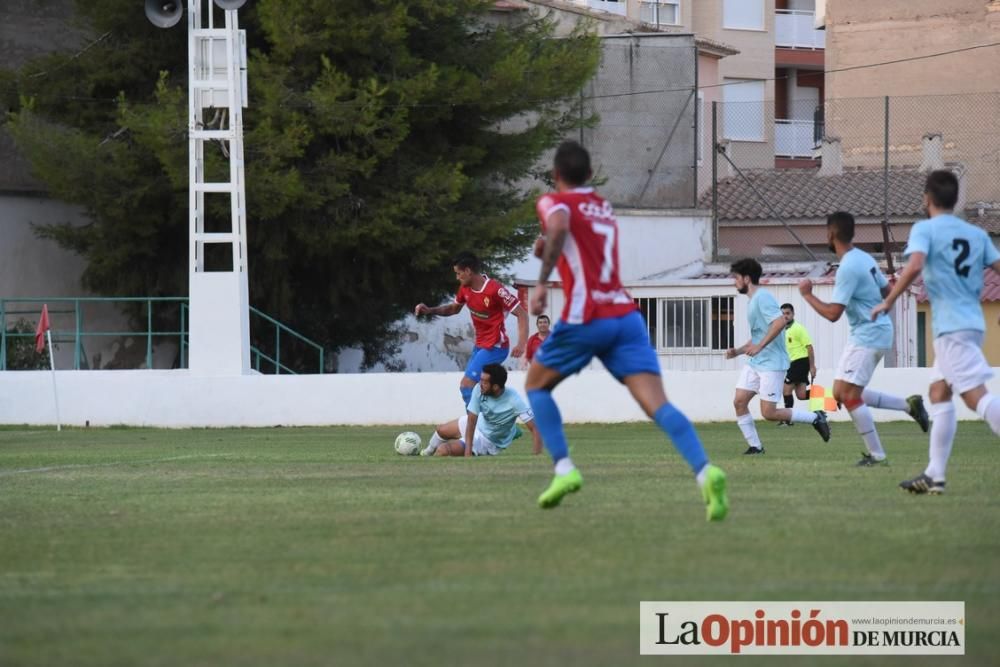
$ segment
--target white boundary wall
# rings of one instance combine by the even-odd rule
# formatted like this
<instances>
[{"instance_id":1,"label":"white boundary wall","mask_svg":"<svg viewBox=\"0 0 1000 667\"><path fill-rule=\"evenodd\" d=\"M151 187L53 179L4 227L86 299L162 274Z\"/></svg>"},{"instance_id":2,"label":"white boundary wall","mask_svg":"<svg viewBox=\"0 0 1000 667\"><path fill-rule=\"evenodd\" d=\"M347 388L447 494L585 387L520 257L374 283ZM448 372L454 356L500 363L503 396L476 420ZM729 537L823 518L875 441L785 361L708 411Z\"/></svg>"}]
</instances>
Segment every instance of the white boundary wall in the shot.
<instances>
[{"instance_id":1,"label":"white boundary wall","mask_svg":"<svg viewBox=\"0 0 1000 667\"><path fill-rule=\"evenodd\" d=\"M57 371L61 418L64 424L102 426L117 425L177 427L272 426L276 425L393 424L408 425L440 423L457 417L463 413L458 388L461 373L388 373L288 376L258 375L221 377L197 377L185 370L142 371ZM646 419L625 389L602 370L587 370L563 383L554 393L566 422L626 422ZM681 372L665 370L664 381L669 396L693 421L734 421L732 397L738 371ZM51 373L47 371L0 371L0 424L54 424L54 414ZM881 391L904 396L913 393L926 394L930 368L879 369L872 386ZM877 420L907 419L902 413L874 410ZM508 385L522 392L524 372L512 372ZM977 417L956 400L960 420ZM820 378L832 378L833 369L820 369ZM831 420L847 420L846 412L832 413ZM1000 378L989 383L993 392L1000 392ZM757 401L750 408L758 415Z\"/></svg>"}]
</instances>

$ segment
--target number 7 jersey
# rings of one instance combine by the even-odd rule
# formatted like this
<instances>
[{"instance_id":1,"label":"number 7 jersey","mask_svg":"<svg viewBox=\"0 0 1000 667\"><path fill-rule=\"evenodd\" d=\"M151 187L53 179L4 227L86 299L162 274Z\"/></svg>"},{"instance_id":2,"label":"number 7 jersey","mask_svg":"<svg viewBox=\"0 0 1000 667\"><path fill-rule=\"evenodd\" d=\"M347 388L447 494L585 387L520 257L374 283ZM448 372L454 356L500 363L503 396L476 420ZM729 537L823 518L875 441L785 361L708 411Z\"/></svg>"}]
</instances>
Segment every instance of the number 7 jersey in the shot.
<instances>
[{"instance_id":1,"label":"number 7 jersey","mask_svg":"<svg viewBox=\"0 0 1000 667\"><path fill-rule=\"evenodd\" d=\"M610 203L595 194L592 188L577 188L570 191L546 194L538 200L536 207L544 236L549 217L558 210L568 212L570 221L569 230L557 266L563 286L565 301L561 319L568 324L581 324L596 319L620 317L637 309L631 297L621 284L618 257L618 226Z\"/></svg>"}]
</instances>

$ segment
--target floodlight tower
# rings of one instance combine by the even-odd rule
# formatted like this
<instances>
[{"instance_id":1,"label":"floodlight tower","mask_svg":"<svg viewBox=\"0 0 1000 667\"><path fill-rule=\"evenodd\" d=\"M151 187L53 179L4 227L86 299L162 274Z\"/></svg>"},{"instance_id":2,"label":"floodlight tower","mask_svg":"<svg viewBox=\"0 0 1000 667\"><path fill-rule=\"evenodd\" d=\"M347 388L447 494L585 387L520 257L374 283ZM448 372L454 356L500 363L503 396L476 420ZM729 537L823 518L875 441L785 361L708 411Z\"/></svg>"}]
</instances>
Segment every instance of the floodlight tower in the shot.
<instances>
[{"instance_id":1,"label":"floodlight tower","mask_svg":"<svg viewBox=\"0 0 1000 667\"><path fill-rule=\"evenodd\" d=\"M189 274L190 319L188 365L192 372L201 375L237 375L250 374L249 306L242 109L247 106L246 49L245 31L239 29L237 11L247 0L214 0L214 4L224 11L224 27L216 28L212 0L188 0ZM180 21L183 13L181 0L145 0L146 15L153 24L162 28L172 27ZM205 143L217 143L228 162L228 178L220 181L206 181ZM206 195L229 198L229 221L207 220ZM210 262L206 264L206 253L210 250Z\"/></svg>"}]
</instances>

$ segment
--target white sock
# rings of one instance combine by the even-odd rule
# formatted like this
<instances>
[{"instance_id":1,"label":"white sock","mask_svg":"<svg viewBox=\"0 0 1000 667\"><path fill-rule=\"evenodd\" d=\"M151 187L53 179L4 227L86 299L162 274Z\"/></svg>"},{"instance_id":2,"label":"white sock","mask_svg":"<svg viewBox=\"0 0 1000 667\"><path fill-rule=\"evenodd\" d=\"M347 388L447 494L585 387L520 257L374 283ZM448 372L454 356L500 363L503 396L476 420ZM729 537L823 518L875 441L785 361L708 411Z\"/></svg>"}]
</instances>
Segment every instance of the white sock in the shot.
<instances>
[{"instance_id":1,"label":"white sock","mask_svg":"<svg viewBox=\"0 0 1000 667\"><path fill-rule=\"evenodd\" d=\"M794 423L806 423L811 424L815 422L818 416L815 412L800 410L792 410L792 413L790 421Z\"/></svg>"},{"instance_id":2,"label":"white sock","mask_svg":"<svg viewBox=\"0 0 1000 667\"><path fill-rule=\"evenodd\" d=\"M892 410L908 412L909 406L904 398L899 397L865 388L862 393L862 400L871 408Z\"/></svg>"},{"instance_id":3,"label":"white sock","mask_svg":"<svg viewBox=\"0 0 1000 667\"><path fill-rule=\"evenodd\" d=\"M427 446L424 451L428 454L432 454L437 451L437 447L441 444L447 441L440 437L436 431L435 431L431 437Z\"/></svg>"},{"instance_id":4,"label":"white sock","mask_svg":"<svg viewBox=\"0 0 1000 667\"><path fill-rule=\"evenodd\" d=\"M932 403L929 408L929 412L932 422L930 432L929 463L924 473L934 481L944 481L947 464L952 448L955 433L957 429L957 419L954 404L950 401L943 403Z\"/></svg>"},{"instance_id":5,"label":"white sock","mask_svg":"<svg viewBox=\"0 0 1000 667\"><path fill-rule=\"evenodd\" d=\"M858 432L861 436L869 452L874 459L880 461L886 458L885 452L881 445L871 412L867 405L862 404L849 413L854 424Z\"/></svg>"},{"instance_id":6,"label":"white sock","mask_svg":"<svg viewBox=\"0 0 1000 667\"><path fill-rule=\"evenodd\" d=\"M569 457L564 457L555 464L555 475L563 475L575 470L575 466Z\"/></svg>"},{"instance_id":7,"label":"white sock","mask_svg":"<svg viewBox=\"0 0 1000 667\"><path fill-rule=\"evenodd\" d=\"M761 449L762 445L756 430L752 415L748 413L737 417L737 423L743 435L749 446L755 449Z\"/></svg>"},{"instance_id":8,"label":"white sock","mask_svg":"<svg viewBox=\"0 0 1000 667\"><path fill-rule=\"evenodd\" d=\"M696 475L696 481L700 489L706 481L707 471L709 464L705 464L702 468Z\"/></svg>"},{"instance_id":9,"label":"white sock","mask_svg":"<svg viewBox=\"0 0 1000 667\"><path fill-rule=\"evenodd\" d=\"M1000 401L997 396L988 393L981 398L976 407L976 411L989 425L995 434L1000 435Z\"/></svg>"}]
</instances>

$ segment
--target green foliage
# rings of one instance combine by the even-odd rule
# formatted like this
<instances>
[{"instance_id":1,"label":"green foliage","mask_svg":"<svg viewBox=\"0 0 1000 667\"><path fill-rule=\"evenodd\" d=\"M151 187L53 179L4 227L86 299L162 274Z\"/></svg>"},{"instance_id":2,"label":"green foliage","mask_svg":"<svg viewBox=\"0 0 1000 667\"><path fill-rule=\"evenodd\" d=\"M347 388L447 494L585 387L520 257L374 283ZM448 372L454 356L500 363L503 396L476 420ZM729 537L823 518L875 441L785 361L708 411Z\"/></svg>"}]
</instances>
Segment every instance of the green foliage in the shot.
<instances>
[{"instance_id":1,"label":"green foliage","mask_svg":"<svg viewBox=\"0 0 1000 667\"><path fill-rule=\"evenodd\" d=\"M47 351L37 352L35 346L35 324L24 318L20 318L7 328L6 349L6 370L45 370L49 368L49 359Z\"/></svg>"},{"instance_id":2,"label":"green foliage","mask_svg":"<svg viewBox=\"0 0 1000 667\"><path fill-rule=\"evenodd\" d=\"M371 362L392 342L392 324L418 301L439 299L454 288L449 259L460 250L472 249L498 266L523 255L535 228L529 198L517 187L545 151L581 122L571 102L596 70L599 52L597 38L581 29L567 38L554 39L552 21L534 19L507 29L486 22L490 1L476 0L258 0L240 11L241 26L248 30L250 108L244 113L251 296L256 306L331 347L362 344ZM20 100L10 118L10 130L53 196L81 205L92 222L84 227L49 225L39 232L88 258L84 284L102 294L172 295L186 293L187 249L186 35L182 27L160 31L148 25L136 0L79 0L78 11L97 40L81 54L52 55L27 66L15 76ZM209 173L225 164L217 147L205 147Z\"/></svg>"}]
</instances>

